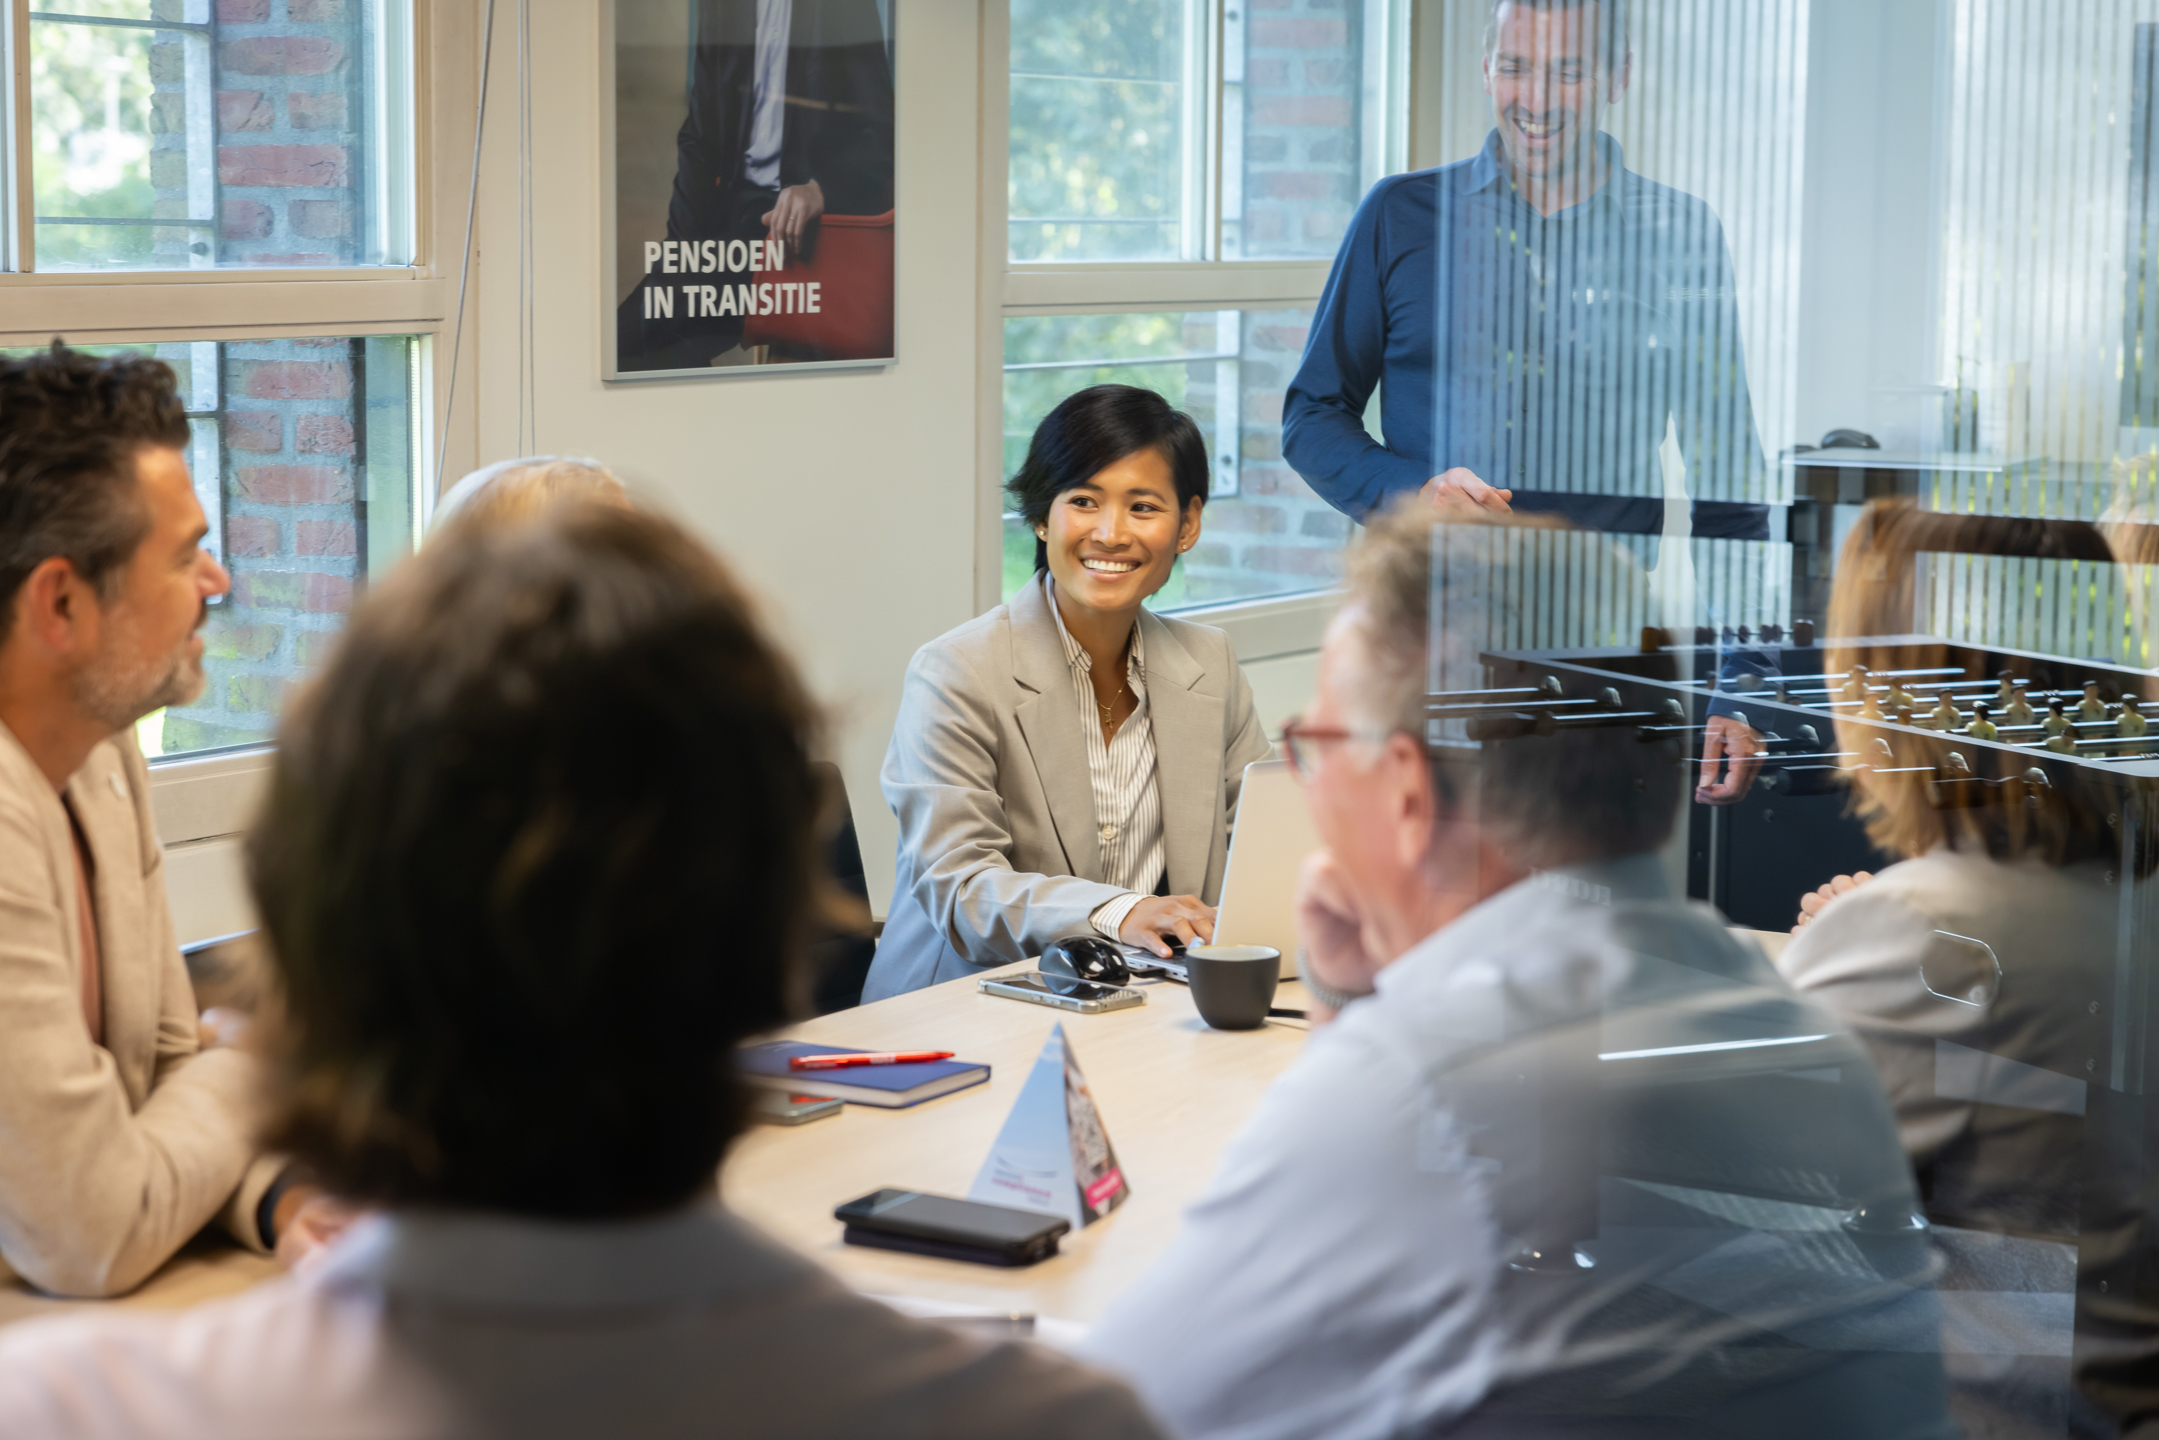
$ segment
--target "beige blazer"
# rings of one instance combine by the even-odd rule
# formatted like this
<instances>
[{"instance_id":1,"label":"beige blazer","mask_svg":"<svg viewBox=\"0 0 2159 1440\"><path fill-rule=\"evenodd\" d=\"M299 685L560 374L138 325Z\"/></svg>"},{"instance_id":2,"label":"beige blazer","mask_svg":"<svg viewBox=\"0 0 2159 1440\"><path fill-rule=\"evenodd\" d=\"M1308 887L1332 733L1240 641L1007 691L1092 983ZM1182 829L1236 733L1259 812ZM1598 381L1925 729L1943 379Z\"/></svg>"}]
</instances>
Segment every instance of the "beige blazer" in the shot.
<instances>
[{"instance_id":1,"label":"beige blazer","mask_svg":"<svg viewBox=\"0 0 2159 1440\"><path fill-rule=\"evenodd\" d=\"M252 1211L277 1171L274 1163L253 1163L254 1063L234 1050L198 1055L197 1011L187 971L174 939L150 802L148 770L130 731L97 746L67 790L94 860L93 899L101 944L105 1043L93 1044L81 1006L83 952L70 825L60 798L12 734L0 724L0 1262L37 1287L69 1296L107 1296L137 1286L224 1207L234 1237L260 1250Z\"/></svg>"},{"instance_id":2,"label":"beige blazer","mask_svg":"<svg viewBox=\"0 0 2159 1440\"><path fill-rule=\"evenodd\" d=\"M1068 665L1040 576L1004 605L922 647L908 669L900 710L882 773L882 790L899 823L895 892L863 996L870 1001L1036 955L1056 938L1091 933L1090 913L1124 891L1103 882L1086 746ZM1149 705L1157 751L1169 891L1214 902L1220 890L1244 767L1272 754L1229 638L1211 627L1142 611Z\"/></svg>"}]
</instances>

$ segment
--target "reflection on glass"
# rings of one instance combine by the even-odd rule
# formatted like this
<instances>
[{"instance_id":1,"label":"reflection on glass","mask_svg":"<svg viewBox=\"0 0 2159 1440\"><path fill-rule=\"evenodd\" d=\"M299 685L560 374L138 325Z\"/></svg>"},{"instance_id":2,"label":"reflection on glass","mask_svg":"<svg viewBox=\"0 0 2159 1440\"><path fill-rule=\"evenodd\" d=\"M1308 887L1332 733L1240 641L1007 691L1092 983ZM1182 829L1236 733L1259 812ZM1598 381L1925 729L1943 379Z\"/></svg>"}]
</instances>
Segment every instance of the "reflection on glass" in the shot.
<instances>
[{"instance_id":1,"label":"reflection on glass","mask_svg":"<svg viewBox=\"0 0 2159 1440\"><path fill-rule=\"evenodd\" d=\"M43 270L252 266L303 267L401 263L411 254L409 14L400 4L227 5L212 16L210 0L177 0L151 8L145 0L101 0L33 11L28 22L36 268Z\"/></svg>"}]
</instances>

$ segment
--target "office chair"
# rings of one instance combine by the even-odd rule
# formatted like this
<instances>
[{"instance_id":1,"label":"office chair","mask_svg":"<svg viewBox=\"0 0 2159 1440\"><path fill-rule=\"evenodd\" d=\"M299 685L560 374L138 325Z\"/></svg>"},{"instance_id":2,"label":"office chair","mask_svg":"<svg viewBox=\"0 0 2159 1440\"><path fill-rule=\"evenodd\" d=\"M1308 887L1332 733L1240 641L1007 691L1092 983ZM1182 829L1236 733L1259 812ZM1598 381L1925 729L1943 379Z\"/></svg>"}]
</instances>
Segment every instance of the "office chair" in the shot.
<instances>
[{"instance_id":1,"label":"office chair","mask_svg":"<svg viewBox=\"0 0 2159 1440\"><path fill-rule=\"evenodd\" d=\"M858 1006L875 951L875 942L869 933L838 930L822 924L808 946L815 1013L826 1014ZM816 762L815 767L829 793L837 798L837 821L826 840L824 855L829 878L838 888L860 901L866 918L868 913L866 878L844 780L838 767L830 762Z\"/></svg>"}]
</instances>

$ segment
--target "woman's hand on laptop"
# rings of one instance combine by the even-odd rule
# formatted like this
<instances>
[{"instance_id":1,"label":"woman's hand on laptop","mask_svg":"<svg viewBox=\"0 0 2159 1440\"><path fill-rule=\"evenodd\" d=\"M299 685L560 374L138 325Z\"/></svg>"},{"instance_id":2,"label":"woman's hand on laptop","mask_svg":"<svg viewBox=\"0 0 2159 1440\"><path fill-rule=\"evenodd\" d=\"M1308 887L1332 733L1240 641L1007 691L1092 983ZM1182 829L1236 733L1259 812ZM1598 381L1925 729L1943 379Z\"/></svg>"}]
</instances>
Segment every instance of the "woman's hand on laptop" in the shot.
<instances>
[{"instance_id":1,"label":"woman's hand on laptop","mask_svg":"<svg viewBox=\"0 0 2159 1440\"><path fill-rule=\"evenodd\" d=\"M1184 945L1209 943L1213 939L1216 909L1189 895L1151 896L1141 899L1127 915L1119 929L1119 940L1128 945L1146 949L1160 957L1167 958L1173 953L1164 937L1173 935Z\"/></svg>"},{"instance_id":2,"label":"woman's hand on laptop","mask_svg":"<svg viewBox=\"0 0 2159 1440\"><path fill-rule=\"evenodd\" d=\"M1299 878L1297 900L1298 931L1303 945L1305 973L1330 990L1351 997L1371 994L1374 988L1373 978L1384 963L1373 955L1365 940L1363 919L1331 854L1319 850L1305 859ZM1316 994L1308 995L1314 1025L1331 1020L1336 1011Z\"/></svg>"}]
</instances>

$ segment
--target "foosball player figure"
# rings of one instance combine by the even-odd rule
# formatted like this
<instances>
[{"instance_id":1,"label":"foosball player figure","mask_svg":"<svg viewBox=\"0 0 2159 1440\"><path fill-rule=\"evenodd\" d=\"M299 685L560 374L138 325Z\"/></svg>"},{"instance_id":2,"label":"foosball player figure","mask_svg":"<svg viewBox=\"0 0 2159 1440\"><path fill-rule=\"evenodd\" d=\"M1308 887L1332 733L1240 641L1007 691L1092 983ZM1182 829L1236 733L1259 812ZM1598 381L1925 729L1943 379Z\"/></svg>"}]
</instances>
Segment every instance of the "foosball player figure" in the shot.
<instances>
[{"instance_id":1,"label":"foosball player figure","mask_svg":"<svg viewBox=\"0 0 2159 1440\"><path fill-rule=\"evenodd\" d=\"M2049 740L2071 733L2073 724L2065 712L2063 703L2058 697L2049 701L2049 714L2040 722Z\"/></svg>"},{"instance_id":2,"label":"foosball player figure","mask_svg":"<svg viewBox=\"0 0 2159 1440\"><path fill-rule=\"evenodd\" d=\"M1998 727L1990 721L1990 707L1985 701L1975 703L1973 718L1965 728L1964 733L1973 738L1985 741L1996 741L1999 737Z\"/></svg>"},{"instance_id":3,"label":"foosball player figure","mask_svg":"<svg viewBox=\"0 0 2159 1440\"><path fill-rule=\"evenodd\" d=\"M1939 693L1937 706L1928 714L1932 727L1945 733L1960 729L1965 719L1946 690Z\"/></svg>"},{"instance_id":4,"label":"foosball player figure","mask_svg":"<svg viewBox=\"0 0 2159 1440\"><path fill-rule=\"evenodd\" d=\"M2138 698L2132 693L2126 693L2122 697L2121 706L2116 718L2116 734L2121 737L2141 737L2147 733L2147 719L2142 714Z\"/></svg>"},{"instance_id":5,"label":"foosball player figure","mask_svg":"<svg viewBox=\"0 0 2159 1440\"><path fill-rule=\"evenodd\" d=\"M1869 692L1867 667L1861 664L1852 664L1841 690L1841 695L1844 700L1851 702L1862 701Z\"/></svg>"},{"instance_id":6,"label":"foosball player figure","mask_svg":"<svg viewBox=\"0 0 2159 1440\"><path fill-rule=\"evenodd\" d=\"M2028 726L2035 723L2037 717L2027 698L2024 683L2020 681L2016 685L2009 702L2003 709L2003 722L2012 726Z\"/></svg>"},{"instance_id":7,"label":"foosball player figure","mask_svg":"<svg viewBox=\"0 0 2159 1440\"><path fill-rule=\"evenodd\" d=\"M2077 717L2081 721L2103 721L2110 717L2110 709L2099 695L2098 681L2086 681L2083 688L2083 697L2078 707Z\"/></svg>"}]
</instances>

